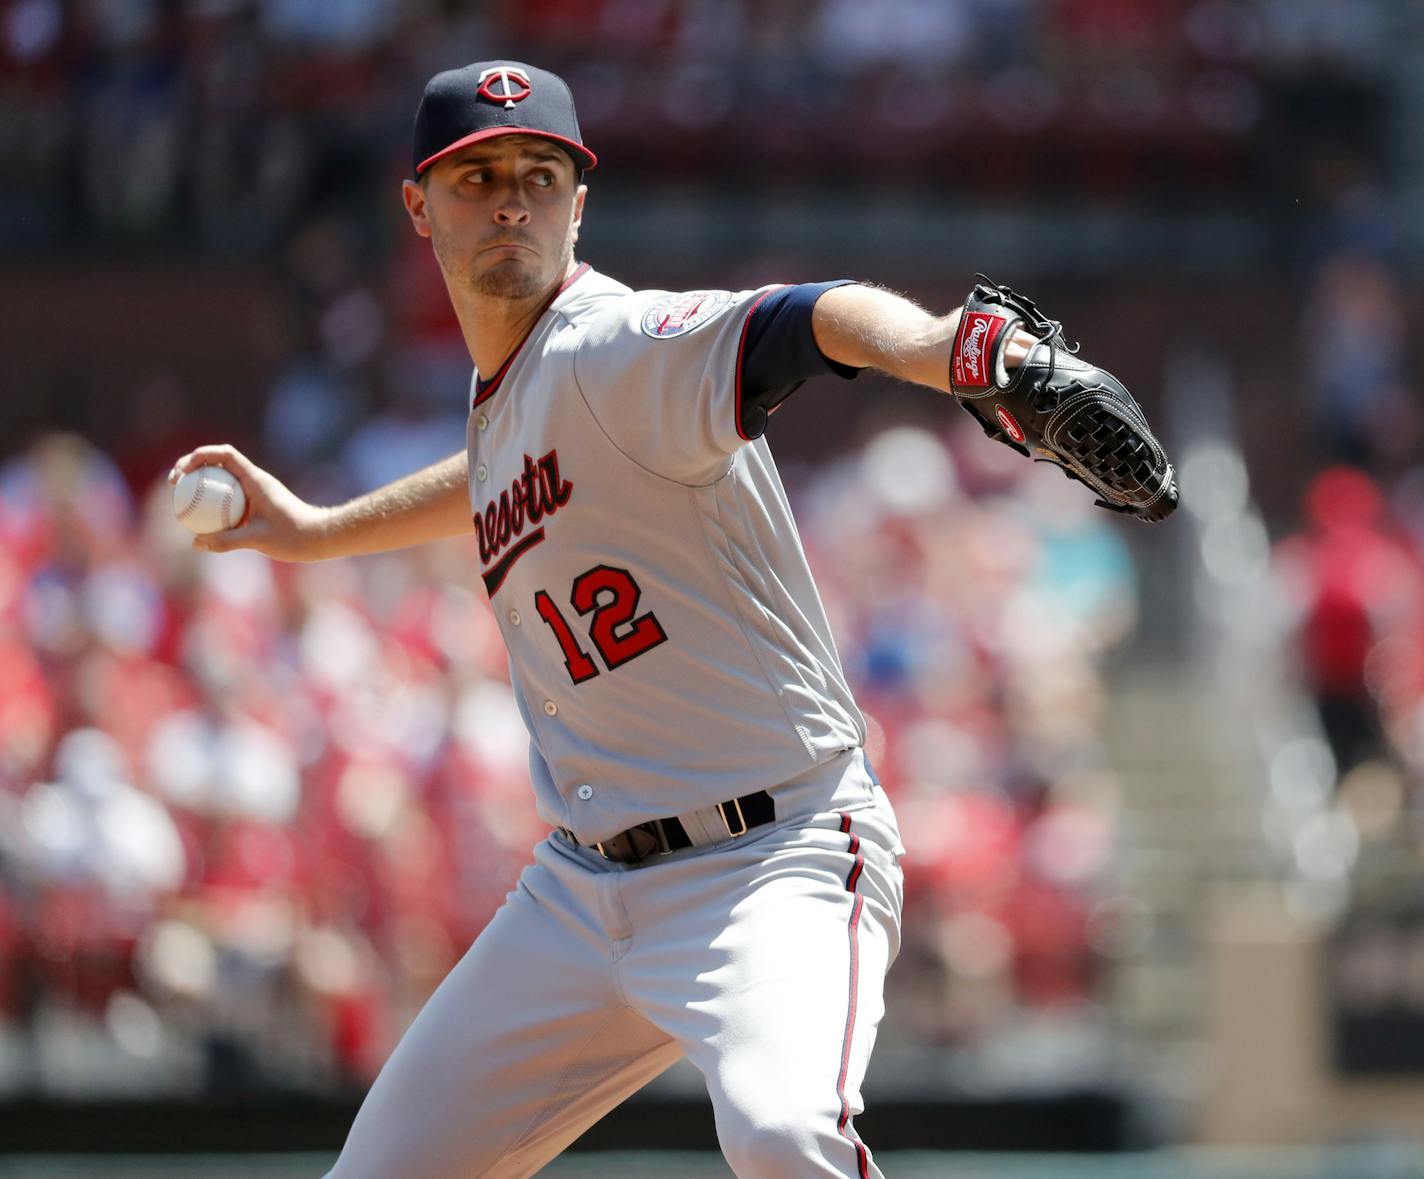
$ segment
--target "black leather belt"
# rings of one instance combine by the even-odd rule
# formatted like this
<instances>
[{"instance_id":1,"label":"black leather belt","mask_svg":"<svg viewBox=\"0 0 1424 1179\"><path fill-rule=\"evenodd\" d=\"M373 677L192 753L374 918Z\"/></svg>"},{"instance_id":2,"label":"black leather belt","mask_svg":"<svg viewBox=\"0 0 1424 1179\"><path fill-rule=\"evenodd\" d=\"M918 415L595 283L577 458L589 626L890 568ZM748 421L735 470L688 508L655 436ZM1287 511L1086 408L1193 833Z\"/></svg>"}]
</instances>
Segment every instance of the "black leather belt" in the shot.
<instances>
[{"instance_id":1,"label":"black leather belt","mask_svg":"<svg viewBox=\"0 0 1424 1179\"><path fill-rule=\"evenodd\" d=\"M654 854L666 854L691 846L692 842L680 820L675 816L641 823L593 846L607 859L621 863L638 863ZM766 791L762 790L715 805L729 837L738 837L751 829L773 821L775 817L774 801ZM576 845L579 841L567 828L558 829Z\"/></svg>"}]
</instances>

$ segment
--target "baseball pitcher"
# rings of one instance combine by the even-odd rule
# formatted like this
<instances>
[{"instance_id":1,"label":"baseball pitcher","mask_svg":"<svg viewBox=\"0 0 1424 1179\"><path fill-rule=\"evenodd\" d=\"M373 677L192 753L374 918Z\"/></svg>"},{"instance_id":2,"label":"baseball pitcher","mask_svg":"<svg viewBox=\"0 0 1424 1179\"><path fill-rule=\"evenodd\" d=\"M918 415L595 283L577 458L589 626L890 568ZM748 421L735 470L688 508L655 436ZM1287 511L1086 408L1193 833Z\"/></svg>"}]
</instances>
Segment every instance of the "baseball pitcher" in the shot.
<instances>
[{"instance_id":1,"label":"baseball pitcher","mask_svg":"<svg viewBox=\"0 0 1424 1179\"><path fill-rule=\"evenodd\" d=\"M335 1179L466 1179L531 1175L613 1106L685 1055L705 1077L725 1158L742 1179L881 1175L852 1122L882 1008L883 978L898 949L903 851L892 810L862 750L865 735L763 431L769 413L808 377L874 368L955 396L997 440L1058 465L1113 509L1156 521L1176 506L1174 472L1131 396L1112 376L1085 361L1029 299L983 280L962 309L938 317L891 293L850 282L679 292L631 289L574 259L594 153L583 145L569 89L559 77L522 63L490 61L439 74L427 86L414 123L413 175L402 190L413 231L431 241L475 367L465 448L444 462L339 507L312 507L230 447L202 447L178 461L173 478L198 465L221 463L241 479L250 507L241 525L193 541L214 553L247 546L288 561L375 552L473 532L472 556L508 648L510 676L527 729L536 806L551 828L502 908L419 1014L372 1086L331 1175Z\"/></svg>"}]
</instances>

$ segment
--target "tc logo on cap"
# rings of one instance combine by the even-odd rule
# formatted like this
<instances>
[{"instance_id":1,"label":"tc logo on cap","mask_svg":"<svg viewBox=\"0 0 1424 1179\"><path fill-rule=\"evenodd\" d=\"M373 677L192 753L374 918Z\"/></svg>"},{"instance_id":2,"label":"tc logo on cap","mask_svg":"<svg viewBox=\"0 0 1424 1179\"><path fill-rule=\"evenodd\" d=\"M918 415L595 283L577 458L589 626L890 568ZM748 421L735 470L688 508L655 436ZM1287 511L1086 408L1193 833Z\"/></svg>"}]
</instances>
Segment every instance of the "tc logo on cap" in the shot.
<instances>
[{"instance_id":1,"label":"tc logo on cap","mask_svg":"<svg viewBox=\"0 0 1424 1179\"><path fill-rule=\"evenodd\" d=\"M513 109L516 104L529 96L532 88L528 74L521 69L502 66L483 70L479 76L478 94L496 103L502 102L506 109Z\"/></svg>"}]
</instances>

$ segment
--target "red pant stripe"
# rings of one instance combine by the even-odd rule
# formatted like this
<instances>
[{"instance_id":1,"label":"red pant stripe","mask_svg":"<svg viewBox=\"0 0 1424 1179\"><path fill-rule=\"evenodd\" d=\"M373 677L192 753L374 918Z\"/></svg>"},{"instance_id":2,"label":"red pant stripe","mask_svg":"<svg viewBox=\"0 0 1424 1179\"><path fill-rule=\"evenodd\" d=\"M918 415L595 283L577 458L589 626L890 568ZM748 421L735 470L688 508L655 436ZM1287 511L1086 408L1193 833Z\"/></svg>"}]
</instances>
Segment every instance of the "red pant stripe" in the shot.
<instances>
[{"instance_id":1,"label":"red pant stripe","mask_svg":"<svg viewBox=\"0 0 1424 1179\"><path fill-rule=\"evenodd\" d=\"M850 1124L851 1117L849 1104L845 1094L845 1084L849 1066L857 1010L859 962L858 927L864 901L863 895L855 892L864 864L864 858L860 851L860 838L850 831L850 815L841 813L841 830L850 836L848 851L854 856L854 863L846 881L846 888L854 897L848 928L850 973L847 1017L843 1041L841 1064L836 1089L840 1104L840 1113L837 1124L838 1132L852 1144L855 1150L860 1179L869 1179L869 1153Z\"/></svg>"}]
</instances>

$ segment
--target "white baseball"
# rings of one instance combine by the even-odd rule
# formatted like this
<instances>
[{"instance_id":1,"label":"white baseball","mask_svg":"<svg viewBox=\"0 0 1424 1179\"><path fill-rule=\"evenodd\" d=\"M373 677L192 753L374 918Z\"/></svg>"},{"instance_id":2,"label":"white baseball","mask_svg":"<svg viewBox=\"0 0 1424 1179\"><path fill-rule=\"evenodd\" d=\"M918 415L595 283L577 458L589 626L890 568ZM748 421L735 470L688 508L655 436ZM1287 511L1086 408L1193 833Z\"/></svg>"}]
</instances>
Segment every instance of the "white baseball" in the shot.
<instances>
[{"instance_id":1,"label":"white baseball","mask_svg":"<svg viewBox=\"0 0 1424 1179\"><path fill-rule=\"evenodd\" d=\"M242 519L246 505L245 493L237 478L221 466L206 465L191 469L179 478L174 489L174 510L177 520L195 534L207 534L226 530L236 526Z\"/></svg>"}]
</instances>

